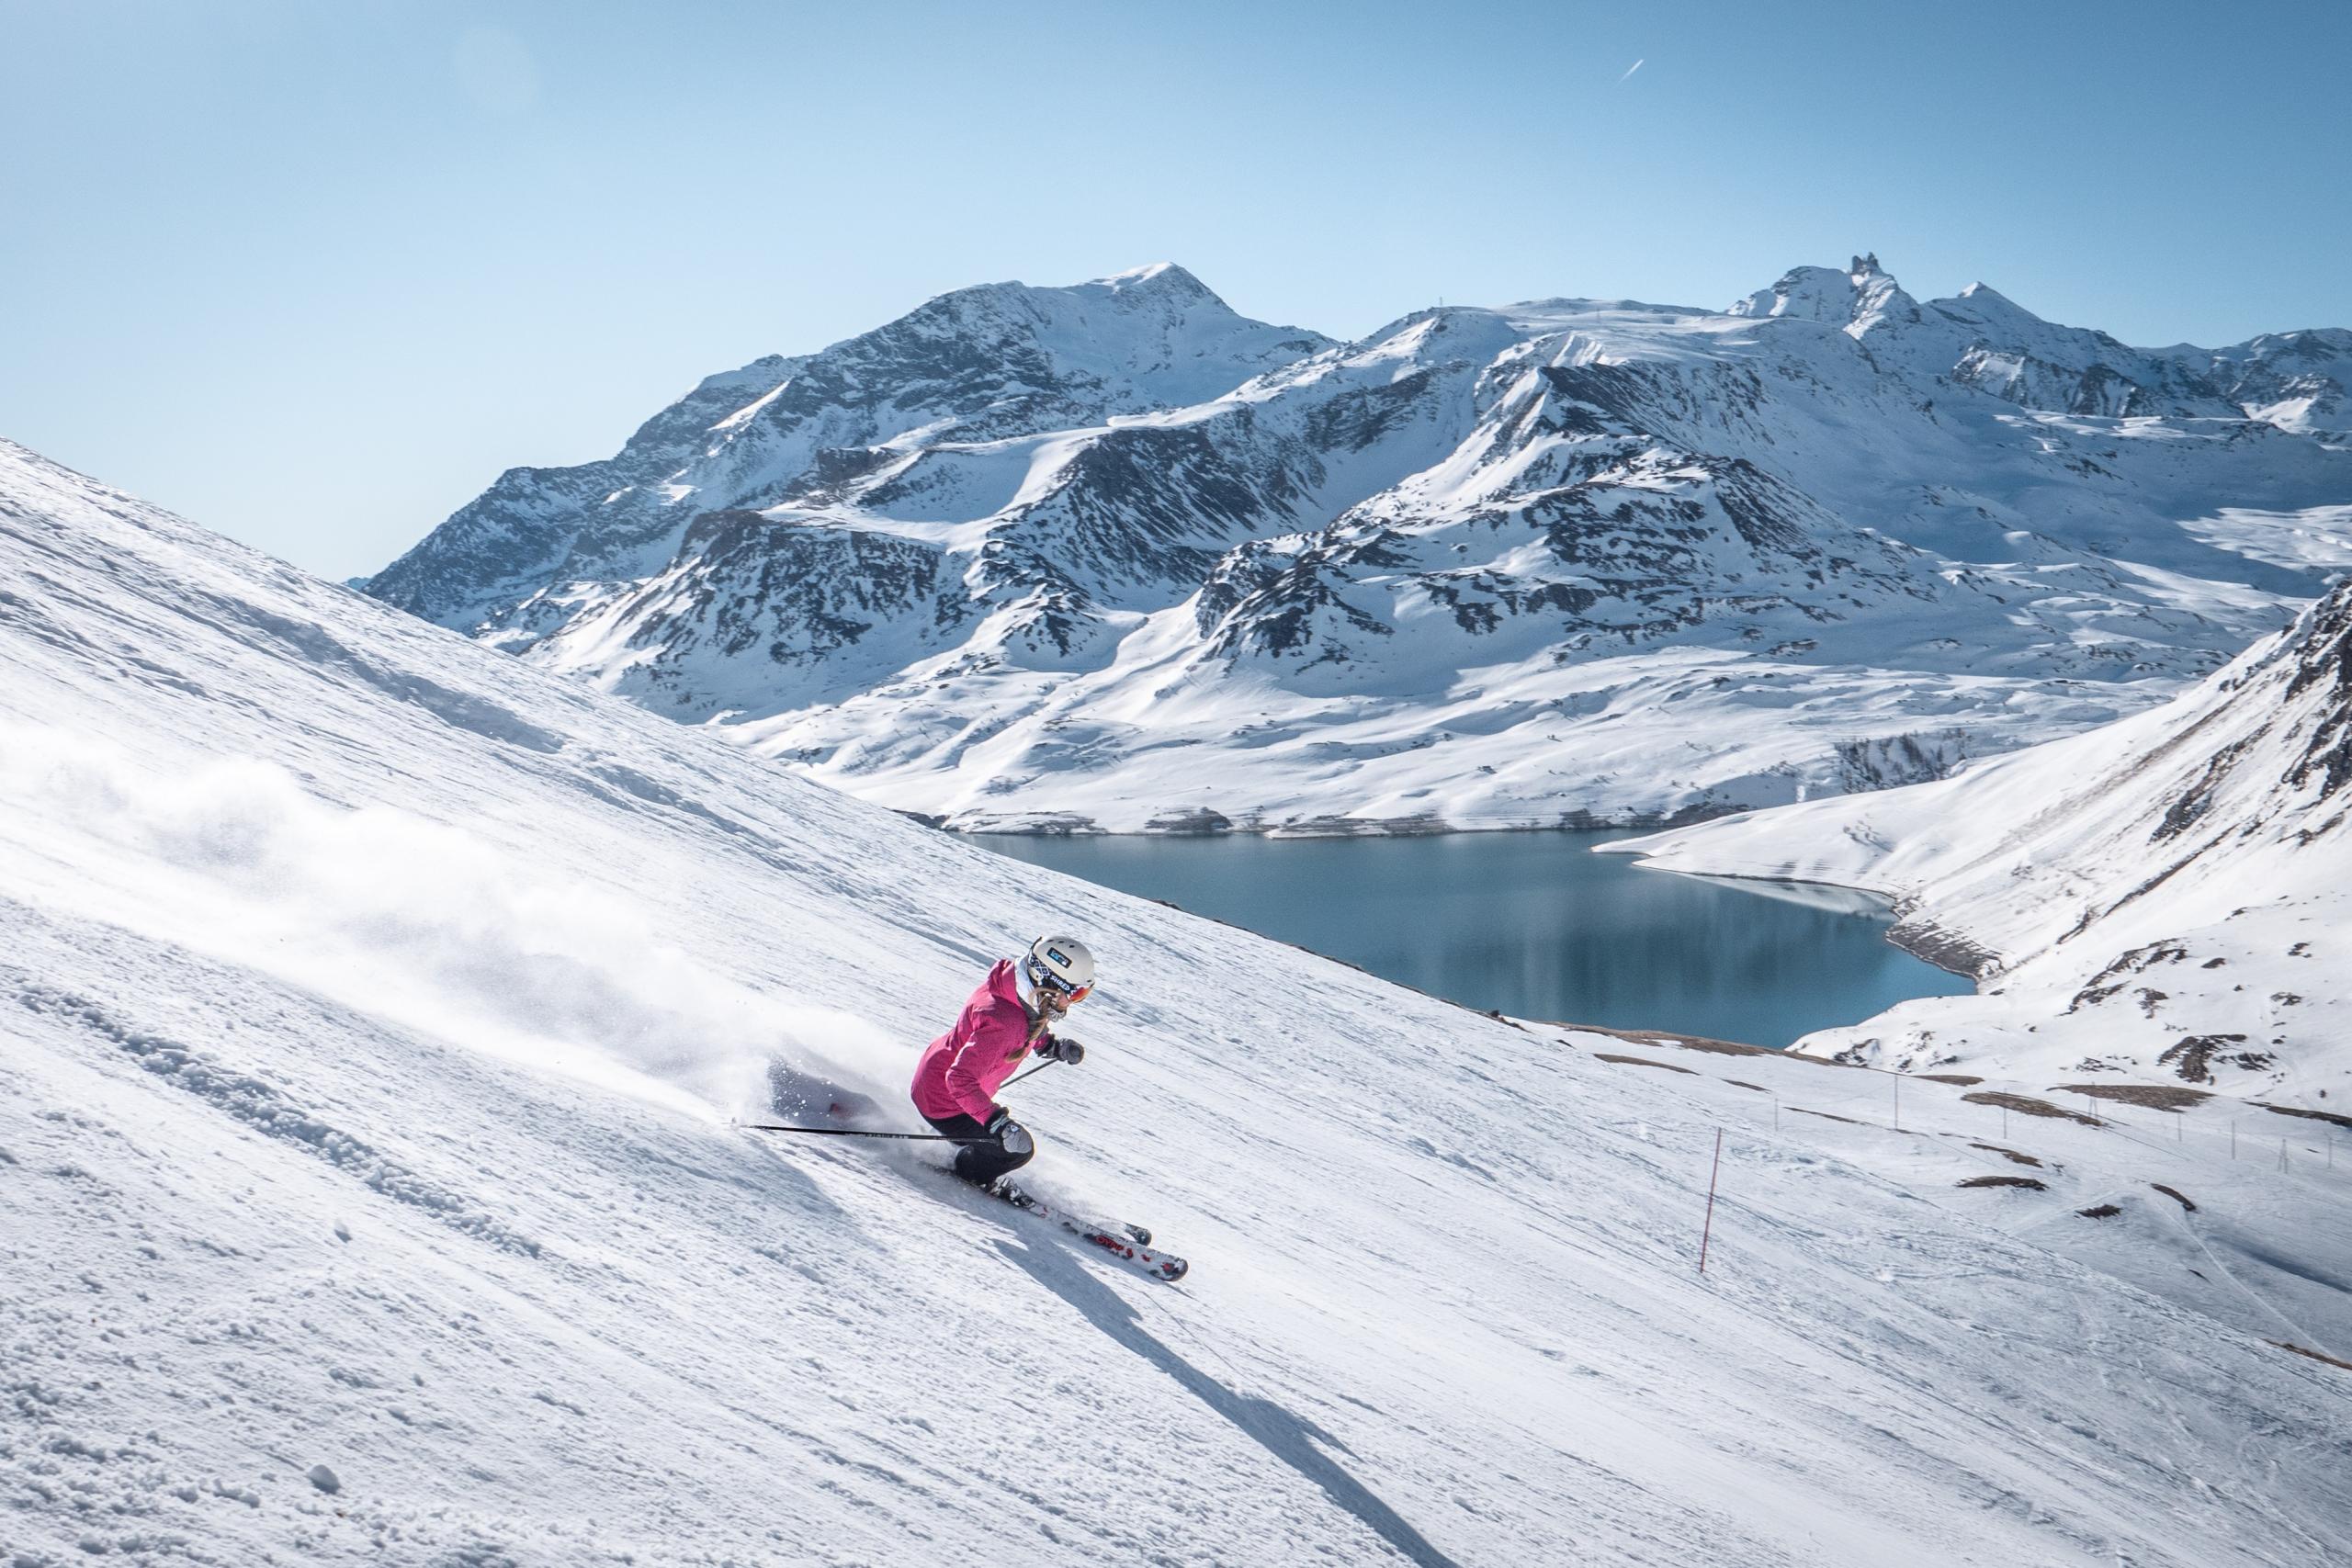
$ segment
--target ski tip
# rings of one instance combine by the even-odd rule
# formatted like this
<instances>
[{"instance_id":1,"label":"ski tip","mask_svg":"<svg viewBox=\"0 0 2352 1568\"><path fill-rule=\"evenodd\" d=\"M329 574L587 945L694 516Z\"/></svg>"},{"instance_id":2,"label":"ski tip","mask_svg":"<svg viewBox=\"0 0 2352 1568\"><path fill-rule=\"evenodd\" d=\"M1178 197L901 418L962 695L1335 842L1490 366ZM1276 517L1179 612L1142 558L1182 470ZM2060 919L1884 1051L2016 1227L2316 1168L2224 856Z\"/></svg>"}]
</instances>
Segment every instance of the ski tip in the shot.
<instances>
[{"instance_id":1,"label":"ski tip","mask_svg":"<svg viewBox=\"0 0 2352 1568\"><path fill-rule=\"evenodd\" d=\"M1159 1275L1165 1280L1171 1283L1182 1280L1189 1270L1189 1265L1184 1259L1170 1258L1162 1261L1159 1266Z\"/></svg>"}]
</instances>

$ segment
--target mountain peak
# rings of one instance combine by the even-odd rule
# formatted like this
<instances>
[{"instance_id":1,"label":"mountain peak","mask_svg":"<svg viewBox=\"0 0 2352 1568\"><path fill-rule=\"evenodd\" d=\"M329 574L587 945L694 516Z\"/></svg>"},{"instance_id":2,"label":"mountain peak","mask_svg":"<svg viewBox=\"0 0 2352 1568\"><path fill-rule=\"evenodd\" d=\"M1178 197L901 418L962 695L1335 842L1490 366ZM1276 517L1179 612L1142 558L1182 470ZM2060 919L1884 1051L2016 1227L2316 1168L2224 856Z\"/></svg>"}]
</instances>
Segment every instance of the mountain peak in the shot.
<instances>
[{"instance_id":1,"label":"mountain peak","mask_svg":"<svg viewBox=\"0 0 2352 1568\"><path fill-rule=\"evenodd\" d=\"M1825 266L1801 266L1792 269L1768 288L1758 290L1729 306L1727 314L1758 318L1792 317L1822 322L1858 334L1891 314L1906 317L1917 310L1913 303L1882 265L1873 252L1853 256L1845 271Z\"/></svg>"},{"instance_id":2,"label":"mountain peak","mask_svg":"<svg viewBox=\"0 0 2352 1568\"><path fill-rule=\"evenodd\" d=\"M1102 289L1118 295L1135 294L1184 299L1222 300L1185 267L1164 260L1088 281L1076 287L1082 288Z\"/></svg>"},{"instance_id":3,"label":"mountain peak","mask_svg":"<svg viewBox=\"0 0 2352 1568\"><path fill-rule=\"evenodd\" d=\"M2041 318L1982 281L1971 283L1951 299L1935 302L1948 311L1979 323L2003 322L2019 325L2043 325Z\"/></svg>"}]
</instances>

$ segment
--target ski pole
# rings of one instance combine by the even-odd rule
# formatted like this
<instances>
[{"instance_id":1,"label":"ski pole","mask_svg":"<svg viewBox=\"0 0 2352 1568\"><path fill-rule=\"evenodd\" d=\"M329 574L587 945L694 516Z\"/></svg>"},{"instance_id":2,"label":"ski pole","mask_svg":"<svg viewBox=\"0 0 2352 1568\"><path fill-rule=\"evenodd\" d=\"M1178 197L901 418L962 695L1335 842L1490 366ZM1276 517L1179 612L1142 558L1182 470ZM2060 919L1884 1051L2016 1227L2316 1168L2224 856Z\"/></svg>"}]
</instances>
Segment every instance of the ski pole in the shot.
<instances>
[{"instance_id":1,"label":"ski pole","mask_svg":"<svg viewBox=\"0 0 2352 1568\"><path fill-rule=\"evenodd\" d=\"M942 1141L966 1145L986 1143L992 1140L958 1138L944 1134L778 1124L752 1123L737 1123L747 1130L812 1135L853 1136L872 1138L919 1141Z\"/></svg>"},{"instance_id":2,"label":"ski pole","mask_svg":"<svg viewBox=\"0 0 2352 1568\"><path fill-rule=\"evenodd\" d=\"M811 1135L853 1136L910 1141L942 1141L966 1145L993 1142L988 1139L964 1139L944 1134L761 1123L738 1123L748 1130ZM1059 1058L1048 1058L1006 1081L1002 1088L1008 1088L1054 1064Z\"/></svg>"},{"instance_id":3,"label":"ski pole","mask_svg":"<svg viewBox=\"0 0 2352 1568\"><path fill-rule=\"evenodd\" d=\"M1059 1058L1047 1058L1009 1079L1001 1088L1007 1089L1055 1064Z\"/></svg>"}]
</instances>

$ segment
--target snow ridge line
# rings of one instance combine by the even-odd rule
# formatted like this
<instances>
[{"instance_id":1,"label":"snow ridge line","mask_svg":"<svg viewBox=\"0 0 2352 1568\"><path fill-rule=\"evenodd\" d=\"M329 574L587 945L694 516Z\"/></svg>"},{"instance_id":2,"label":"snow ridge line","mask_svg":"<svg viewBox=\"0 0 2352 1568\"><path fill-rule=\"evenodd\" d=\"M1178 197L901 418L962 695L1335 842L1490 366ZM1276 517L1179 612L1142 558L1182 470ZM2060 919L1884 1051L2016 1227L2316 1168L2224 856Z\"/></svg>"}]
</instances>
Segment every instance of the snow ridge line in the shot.
<instances>
[{"instance_id":1,"label":"snow ridge line","mask_svg":"<svg viewBox=\"0 0 2352 1568\"><path fill-rule=\"evenodd\" d=\"M77 1024L130 1055L142 1068L195 1095L258 1132L304 1147L380 1194L425 1212L457 1230L521 1257L541 1257L541 1245L512 1229L466 1197L418 1174L359 1139L290 1103L281 1092L263 1080L218 1066L181 1043L129 1028L88 998L29 980L17 970L13 1000L36 1015Z\"/></svg>"}]
</instances>

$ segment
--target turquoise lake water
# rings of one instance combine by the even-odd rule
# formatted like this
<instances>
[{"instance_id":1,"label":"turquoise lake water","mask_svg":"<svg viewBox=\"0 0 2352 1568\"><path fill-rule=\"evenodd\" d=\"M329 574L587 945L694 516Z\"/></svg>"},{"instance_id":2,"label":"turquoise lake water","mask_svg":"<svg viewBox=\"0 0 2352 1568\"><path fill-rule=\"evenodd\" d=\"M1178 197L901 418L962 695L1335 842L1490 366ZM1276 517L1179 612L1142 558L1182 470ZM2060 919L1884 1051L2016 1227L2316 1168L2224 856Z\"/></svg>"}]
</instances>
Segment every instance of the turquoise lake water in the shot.
<instances>
[{"instance_id":1,"label":"turquoise lake water","mask_svg":"<svg viewBox=\"0 0 2352 1568\"><path fill-rule=\"evenodd\" d=\"M1815 1029L1856 1022L1906 998L1969 992L1971 983L1905 953L1883 940L1891 918L1871 900L1834 890L1693 878L1638 869L1632 857L1589 853L1593 844L1632 834L1555 831L1477 833L1375 839L975 836L995 852L1237 924L1475 1007L1535 1019L1679 1031L1779 1047Z\"/></svg>"}]
</instances>

